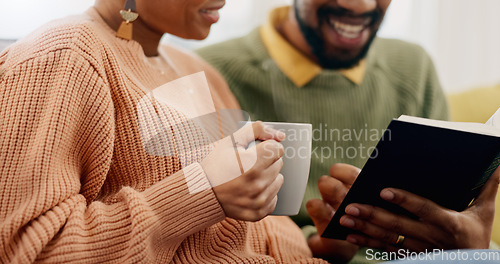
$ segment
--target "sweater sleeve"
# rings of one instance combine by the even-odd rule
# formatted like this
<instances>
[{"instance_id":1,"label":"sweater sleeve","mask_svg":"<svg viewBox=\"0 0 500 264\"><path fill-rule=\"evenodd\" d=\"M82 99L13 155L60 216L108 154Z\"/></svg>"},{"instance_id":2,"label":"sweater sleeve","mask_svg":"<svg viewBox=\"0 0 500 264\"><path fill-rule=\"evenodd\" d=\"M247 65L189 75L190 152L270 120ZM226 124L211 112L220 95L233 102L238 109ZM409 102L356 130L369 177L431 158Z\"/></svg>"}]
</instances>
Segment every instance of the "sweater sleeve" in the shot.
<instances>
[{"instance_id":1,"label":"sweater sleeve","mask_svg":"<svg viewBox=\"0 0 500 264\"><path fill-rule=\"evenodd\" d=\"M99 189L109 175L109 170L113 157L114 131L114 108L108 83L83 56L68 49L62 49L15 64L9 63L9 53L3 53L0 57L0 147L0 263L120 263L151 263L156 258L171 259L180 243L188 236L224 219L224 213L211 188L192 194L188 187L209 184L206 176L200 165L196 163L163 179L141 193L131 187L124 187L111 199L112 203L105 203L98 200Z\"/></svg>"}]
</instances>

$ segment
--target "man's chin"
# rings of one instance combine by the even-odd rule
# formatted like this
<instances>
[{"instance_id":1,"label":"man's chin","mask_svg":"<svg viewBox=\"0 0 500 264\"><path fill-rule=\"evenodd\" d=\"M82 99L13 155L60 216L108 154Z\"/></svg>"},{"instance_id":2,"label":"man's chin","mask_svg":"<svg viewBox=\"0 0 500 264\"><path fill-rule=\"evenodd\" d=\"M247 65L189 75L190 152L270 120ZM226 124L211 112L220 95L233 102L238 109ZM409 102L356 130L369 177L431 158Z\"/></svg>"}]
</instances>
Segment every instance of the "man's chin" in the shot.
<instances>
[{"instance_id":1,"label":"man's chin","mask_svg":"<svg viewBox=\"0 0 500 264\"><path fill-rule=\"evenodd\" d=\"M347 69L357 66L364 57L357 57L350 59L341 58L335 57L324 57L318 61L319 65L324 69L334 70Z\"/></svg>"},{"instance_id":2,"label":"man's chin","mask_svg":"<svg viewBox=\"0 0 500 264\"><path fill-rule=\"evenodd\" d=\"M344 69L348 69L359 65L359 62L364 59L367 55L369 50L372 43L375 38L376 34L372 34L364 46L358 49L349 50L343 49L336 49L328 53L324 52L324 49L315 49L315 55L318 60L319 65L323 68L333 70Z\"/></svg>"}]
</instances>

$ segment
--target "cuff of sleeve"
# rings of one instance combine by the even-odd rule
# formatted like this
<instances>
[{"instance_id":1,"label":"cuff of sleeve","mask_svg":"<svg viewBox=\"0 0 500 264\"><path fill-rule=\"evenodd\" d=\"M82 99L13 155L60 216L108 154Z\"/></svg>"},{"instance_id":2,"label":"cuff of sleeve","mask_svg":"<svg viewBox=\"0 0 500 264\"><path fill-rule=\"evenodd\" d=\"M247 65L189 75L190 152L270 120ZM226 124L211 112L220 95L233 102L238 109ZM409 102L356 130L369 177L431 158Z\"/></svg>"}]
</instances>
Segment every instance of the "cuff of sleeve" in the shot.
<instances>
[{"instance_id":1,"label":"cuff of sleeve","mask_svg":"<svg viewBox=\"0 0 500 264\"><path fill-rule=\"evenodd\" d=\"M158 219L158 231L165 237L186 237L203 229L223 220L225 218L225 214L210 185L207 177L203 169L199 163L195 163L174 174L169 176L147 190L145 197Z\"/></svg>"},{"instance_id":2,"label":"cuff of sleeve","mask_svg":"<svg viewBox=\"0 0 500 264\"><path fill-rule=\"evenodd\" d=\"M306 240L307 241L308 241L310 237L318 233L316 227L311 225L306 225L301 228L303 234Z\"/></svg>"}]
</instances>

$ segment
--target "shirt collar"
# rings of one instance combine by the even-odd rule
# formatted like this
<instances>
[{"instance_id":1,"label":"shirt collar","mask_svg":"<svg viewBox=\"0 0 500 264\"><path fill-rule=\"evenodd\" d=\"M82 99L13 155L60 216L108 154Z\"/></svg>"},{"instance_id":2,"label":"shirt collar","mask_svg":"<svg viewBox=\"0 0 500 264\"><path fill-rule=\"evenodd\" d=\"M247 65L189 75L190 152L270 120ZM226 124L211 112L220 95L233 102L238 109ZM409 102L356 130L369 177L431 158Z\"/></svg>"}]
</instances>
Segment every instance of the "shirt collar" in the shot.
<instances>
[{"instance_id":1,"label":"shirt collar","mask_svg":"<svg viewBox=\"0 0 500 264\"><path fill-rule=\"evenodd\" d=\"M260 34L264 44L270 55L282 72L298 87L303 87L322 72L322 68L304 55L294 47L277 31L276 27L284 21L288 17L290 6L284 6L286 7L275 8L270 14L267 23L260 28ZM357 66L347 69L338 70L342 75L354 83L359 85L363 80L366 68L366 63L363 59Z\"/></svg>"}]
</instances>

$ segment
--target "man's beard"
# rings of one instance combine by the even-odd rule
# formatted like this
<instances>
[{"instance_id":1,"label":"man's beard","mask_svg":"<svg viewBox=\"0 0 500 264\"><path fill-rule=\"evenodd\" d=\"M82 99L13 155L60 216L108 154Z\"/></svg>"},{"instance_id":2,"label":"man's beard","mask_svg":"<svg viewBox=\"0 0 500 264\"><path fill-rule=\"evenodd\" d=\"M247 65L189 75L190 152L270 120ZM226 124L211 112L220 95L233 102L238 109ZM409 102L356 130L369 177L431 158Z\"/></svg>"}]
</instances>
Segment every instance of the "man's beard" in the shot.
<instances>
[{"instance_id":1,"label":"man's beard","mask_svg":"<svg viewBox=\"0 0 500 264\"><path fill-rule=\"evenodd\" d=\"M303 35L311 48L313 54L322 68L334 70L351 68L359 64L360 61L365 58L374 39L375 39L378 28L372 26L375 25L379 25L383 15L381 15L379 11L374 11L363 16L368 16L372 18L372 21L369 27L373 31L367 43L362 48L359 53L354 56L349 56L349 54L332 54L330 55L326 53L325 42L321 34L321 27L324 23L328 23L329 15L334 14L340 16L344 15L349 12L344 9L340 8L323 7L318 9L317 18L318 16L318 27L315 29L306 24L299 15L298 5L294 4L296 19ZM342 50L338 50L337 53L342 53ZM343 55L342 57L338 55Z\"/></svg>"}]
</instances>

